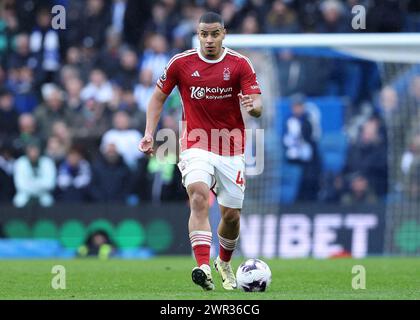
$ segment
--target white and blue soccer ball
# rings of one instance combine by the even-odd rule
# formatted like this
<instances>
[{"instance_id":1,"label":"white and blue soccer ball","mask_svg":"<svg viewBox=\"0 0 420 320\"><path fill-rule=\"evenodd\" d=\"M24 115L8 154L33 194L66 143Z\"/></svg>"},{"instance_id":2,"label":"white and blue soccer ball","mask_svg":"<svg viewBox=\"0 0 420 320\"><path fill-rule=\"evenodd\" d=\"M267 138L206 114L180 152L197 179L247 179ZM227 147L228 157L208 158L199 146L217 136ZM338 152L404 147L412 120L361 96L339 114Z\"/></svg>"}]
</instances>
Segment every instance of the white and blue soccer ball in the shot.
<instances>
[{"instance_id":1,"label":"white and blue soccer ball","mask_svg":"<svg viewBox=\"0 0 420 320\"><path fill-rule=\"evenodd\" d=\"M267 264L263 261L259 259L248 259L239 266L236 273L237 284L238 288L239 288L246 292L264 292L269 286L271 282L272 278L271 270Z\"/></svg>"}]
</instances>

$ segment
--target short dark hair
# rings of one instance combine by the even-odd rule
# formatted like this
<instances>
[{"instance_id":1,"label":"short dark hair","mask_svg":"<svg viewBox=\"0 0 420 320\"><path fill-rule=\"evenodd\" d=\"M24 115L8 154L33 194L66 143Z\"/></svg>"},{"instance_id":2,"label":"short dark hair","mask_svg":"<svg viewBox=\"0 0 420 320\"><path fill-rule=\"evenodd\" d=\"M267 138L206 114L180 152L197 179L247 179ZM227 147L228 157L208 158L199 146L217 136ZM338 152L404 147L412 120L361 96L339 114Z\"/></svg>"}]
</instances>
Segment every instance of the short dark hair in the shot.
<instances>
[{"instance_id":1,"label":"short dark hair","mask_svg":"<svg viewBox=\"0 0 420 320\"><path fill-rule=\"evenodd\" d=\"M200 17L199 22L200 23L220 23L224 28L224 23L223 19L220 14L213 12L206 12Z\"/></svg>"}]
</instances>

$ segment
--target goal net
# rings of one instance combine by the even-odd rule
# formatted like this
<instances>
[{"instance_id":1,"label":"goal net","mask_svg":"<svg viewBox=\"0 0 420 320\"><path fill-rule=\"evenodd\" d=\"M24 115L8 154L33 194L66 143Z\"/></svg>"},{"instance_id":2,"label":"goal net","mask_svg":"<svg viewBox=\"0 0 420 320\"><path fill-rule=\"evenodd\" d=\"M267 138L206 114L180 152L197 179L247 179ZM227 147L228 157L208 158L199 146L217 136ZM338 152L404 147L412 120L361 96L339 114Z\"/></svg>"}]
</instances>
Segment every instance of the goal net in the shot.
<instances>
[{"instance_id":1,"label":"goal net","mask_svg":"<svg viewBox=\"0 0 420 320\"><path fill-rule=\"evenodd\" d=\"M322 184L316 194L307 194L307 198L299 198L297 187L291 181L302 174L298 167L285 160L285 154L283 136L284 124L289 108L285 107L298 92L307 97L306 110L312 115L313 135L320 145L336 144L336 149L340 151L340 140L350 144L356 140L363 122L377 113L383 124L383 131L386 147L384 155L387 163L386 172L380 173L378 190L382 190L378 201L384 204L385 235L383 252L387 254L420 254L420 63L420 36L416 34L401 33L397 34L344 34L324 35L310 34L288 35L227 35L224 45L248 56L253 64L263 93L264 115L257 119L246 116L246 127L252 130L252 135L247 135L246 157L253 160L247 162L247 187L243 211L244 216L255 214L278 214L281 207L301 201L314 203L314 207L326 200ZM346 157L342 151L336 158L323 159L323 149L319 148L322 165L321 172L328 166L328 171L338 175L345 165ZM264 147L263 171L259 170L255 154L257 147ZM256 128L264 129L264 140L257 140ZM323 174L322 181L327 179Z\"/></svg>"}]
</instances>

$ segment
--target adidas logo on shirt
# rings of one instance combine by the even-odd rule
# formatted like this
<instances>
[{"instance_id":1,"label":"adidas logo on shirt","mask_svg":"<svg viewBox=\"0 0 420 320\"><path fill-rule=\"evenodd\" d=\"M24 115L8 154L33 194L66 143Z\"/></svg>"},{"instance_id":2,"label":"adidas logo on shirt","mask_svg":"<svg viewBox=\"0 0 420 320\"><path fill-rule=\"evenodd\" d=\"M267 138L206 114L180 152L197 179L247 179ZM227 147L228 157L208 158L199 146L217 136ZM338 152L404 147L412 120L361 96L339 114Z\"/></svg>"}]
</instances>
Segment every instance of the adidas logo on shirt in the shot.
<instances>
[{"instance_id":1,"label":"adidas logo on shirt","mask_svg":"<svg viewBox=\"0 0 420 320\"><path fill-rule=\"evenodd\" d=\"M196 71L190 75L193 77L200 77L200 75L198 71Z\"/></svg>"}]
</instances>

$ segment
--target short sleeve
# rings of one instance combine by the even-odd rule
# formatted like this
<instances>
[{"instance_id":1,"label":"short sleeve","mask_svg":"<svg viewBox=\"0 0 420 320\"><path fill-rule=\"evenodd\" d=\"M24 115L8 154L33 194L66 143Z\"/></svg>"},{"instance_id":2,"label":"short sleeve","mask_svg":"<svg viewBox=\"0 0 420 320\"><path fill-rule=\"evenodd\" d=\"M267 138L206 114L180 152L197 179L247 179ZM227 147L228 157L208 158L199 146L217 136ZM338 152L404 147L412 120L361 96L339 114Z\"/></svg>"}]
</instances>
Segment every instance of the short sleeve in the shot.
<instances>
[{"instance_id":1,"label":"short sleeve","mask_svg":"<svg viewBox=\"0 0 420 320\"><path fill-rule=\"evenodd\" d=\"M174 61L171 60L167 65L164 70L162 74L157 81L157 85L165 94L169 95L177 84L178 80L177 79L177 69L176 60Z\"/></svg>"},{"instance_id":2,"label":"short sleeve","mask_svg":"<svg viewBox=\"0 0 420 320\"><path fill-rule=\"evenodd\" d=\"M244 57L242 64L242 69L241 67L242 72L241 79L240 81L242 94L247 94L245 95L254 94L261 94L261 91L257 80L255 71L249 59L245 58Z\"/></svg>"}]
</instances>

